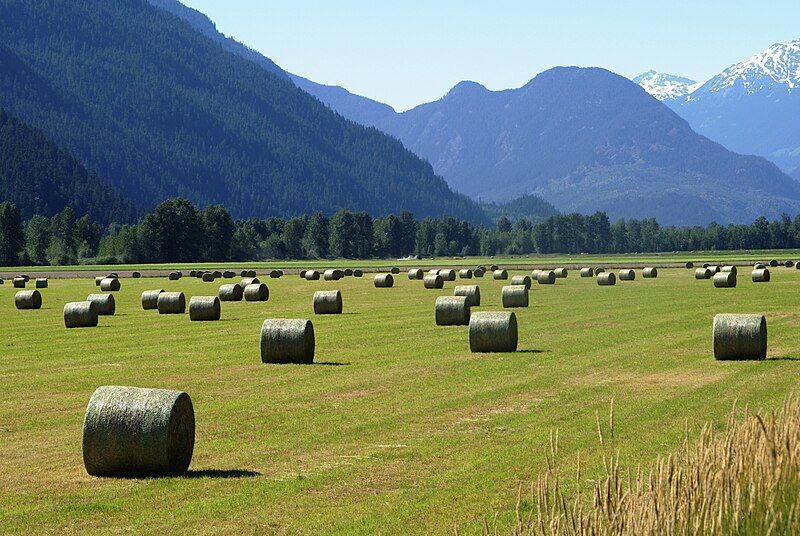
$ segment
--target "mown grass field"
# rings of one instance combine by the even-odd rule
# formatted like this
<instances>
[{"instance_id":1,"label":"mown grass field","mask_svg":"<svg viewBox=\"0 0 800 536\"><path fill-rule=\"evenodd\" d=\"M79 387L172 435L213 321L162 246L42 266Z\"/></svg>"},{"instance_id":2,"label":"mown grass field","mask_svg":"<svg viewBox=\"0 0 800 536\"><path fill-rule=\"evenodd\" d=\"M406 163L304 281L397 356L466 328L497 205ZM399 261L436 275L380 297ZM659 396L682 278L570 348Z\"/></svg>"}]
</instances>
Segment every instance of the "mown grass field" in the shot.
<instances>
[{"instance_id":1,"label":"mown grass field","mask_svg":"<svg viewBox=\"0 0 800 536\"><path fill-rule=\"evenodd\" d=\"M527 486L543 468L551 430L559 430L561 465L569 469L580 458L586 479L601 471L595 413L604 423L613 397L615 409L615 436L605 440L630 466L676 450L688 427L694 434L707 420L723 424L734 402L754 408L776 408L800 379L800 270L772 268L773 282L755 285L741 269L737 289L717 289L685 269L660 269L658 278L601 287L574 272L553 286L533 285L530 308L516 310L520 328L519 352L511 354L470 354L466 327L436 327L432 307L437 295L450 295L456 283L447 282L444 290L427 290L401 273L392 289L374 289L371 278L307 282L295 276L267 280L271 299L264 303L223 303L222 322L201 323L141 310L138 297L146 289L180 290L189 295L214 295L222 281L207 284L194 279L123 279L115 317L101 317L99 328L66 330L62 318L63 303L82 300L97 289L92 279L51 279L41 311L15 311L10 280L0 288L0 531L10 533L164 533L405 534L480 533L485 518L502 529L512 527L518 486ZM81 462L81 430L85 406L99 385L127 385L187 390L194 403L198 431L190 474L179 478L135 480L89 478ZM711 350L711 319L718 312L764 313L769 326L769 350L766 362L715 362ZM312 318L317 333L316 365L263 365L259 358L259 333L262 320L269 318ZM311 297L315 290L338 287L344 295L345 315L313 317ZM482 310L499 310L501 282L487 277L473 281L481 286Z\"/></svg>"}]
</instances>

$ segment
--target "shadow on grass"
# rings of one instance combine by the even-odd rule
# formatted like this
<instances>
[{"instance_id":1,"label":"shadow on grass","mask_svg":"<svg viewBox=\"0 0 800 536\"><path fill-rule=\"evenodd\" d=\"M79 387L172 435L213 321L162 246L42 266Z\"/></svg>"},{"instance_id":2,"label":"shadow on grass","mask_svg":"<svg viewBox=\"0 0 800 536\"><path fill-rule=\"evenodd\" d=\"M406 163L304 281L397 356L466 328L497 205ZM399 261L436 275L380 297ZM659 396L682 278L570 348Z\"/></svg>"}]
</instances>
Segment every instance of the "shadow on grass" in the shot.
<instances>
[{"instance_id":1,"label":"shadow on grass","mask_svg":"<svg viewBox=\"0 0 800 536\"><path fill-rule=\"evenodd\" d=\"M550 352L548 350L530 349L520 349L522 350L517 350L516 353L530 353L535 354L546 353Z\"/></svg>"},{"instance_id":2,"label":"shadow on grass","mask_svg":"<svg viewBox=\"0 0 800 536\"><path fill-rule=\"evenodd\" d=\"M314 365L325 366L348 366L352 364L350 362L346 362L324 361L316 361L312 364Z\"/></svg>"},{"instance_id":3,"label":"shadow on grass","mask_svg":"<svg viewBox=\"0 0 800 536\"><path fill-rule=\"evenodd\" d=\"M245 478L250 478L260 476L260 473L256 471L235 469L224 470L218 469L206 469L202 470L190 470L182 477L187 479L206 478L222 479Z\"/></svg>"},{"instance_id":4,"label":"shadow on grass","mask_svg":"<svg viewBox=\"0 0 800 536\"><path fill-rule=\"evenodd\" d=\"M768 362L771 361L800 361L800 357L792 356L781 356L777 357L767 357L764 361Z\"/></svg>"}]
</instances>

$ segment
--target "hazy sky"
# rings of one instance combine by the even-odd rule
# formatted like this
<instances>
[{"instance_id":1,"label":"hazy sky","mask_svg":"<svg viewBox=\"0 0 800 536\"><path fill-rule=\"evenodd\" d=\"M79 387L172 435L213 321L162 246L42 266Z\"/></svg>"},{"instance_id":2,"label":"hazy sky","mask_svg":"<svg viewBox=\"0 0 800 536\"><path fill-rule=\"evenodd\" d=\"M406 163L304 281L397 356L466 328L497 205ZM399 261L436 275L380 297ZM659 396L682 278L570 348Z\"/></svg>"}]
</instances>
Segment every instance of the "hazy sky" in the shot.
<instances>
[{"instance_id":1,"label":"hazy sky","mask_svg":"<svg viewBox=\"0 0 800 536\"><path fill-rule=\"evenodd\" d=\"M685 1L681 0L641 1L569 0L543 2L531 0L458 1L266 0L181 0L211 17L222 32L261 52L288 71L325 84L340 85L353 92L388 103L400 111L442 97L454 84L465 79L477 81L492 89L518 87L543 70L560 65L601 66L630 78L650 68L703 81L729 66L777 42L800 38L800 0L738 1Z\"/></svg>"}]
</instances>

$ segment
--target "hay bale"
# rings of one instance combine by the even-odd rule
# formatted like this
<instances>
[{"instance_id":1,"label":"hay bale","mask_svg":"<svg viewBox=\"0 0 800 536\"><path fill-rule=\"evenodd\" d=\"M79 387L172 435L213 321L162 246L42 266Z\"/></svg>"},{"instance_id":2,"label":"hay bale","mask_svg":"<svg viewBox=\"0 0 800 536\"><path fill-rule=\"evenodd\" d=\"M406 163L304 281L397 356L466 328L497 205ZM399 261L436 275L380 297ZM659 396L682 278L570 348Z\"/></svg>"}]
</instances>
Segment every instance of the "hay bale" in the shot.
<instances>
[{"instance_id":1,"label":"hay bale","mask_svg":"<svg viewBox=\"0 0 800 536\"><path fill-rule=\"evenodd\" d=\"M100 285L100 289L104 292L112 292L120 290L121 286L119 279L115 278L106 278L101 281Z\"/></svg>"},{"instance_id":2,"label":"hay bale","mask_svg":"<svg viewBox=\"0 0 800 536\"><path fill-rule=\"evenodd\" d=\"M249 285L255 284L259 284L260 280L256 277L243 277L239 283L239 285L243 288L244 288Z\"/></svg>"},{"instance_id":3,"label":"hay bale","mask_svg":"<svg viewBox=\"0 0 800 536\"><path fill-rule=\"evenodd\" d=\"M396 275L400 273L400 268L395 266L393 267L391 267L389 272L392 274Z\"/></svg>"},{"instance_id":4,"label":"hay bale","mask_svg":"<svg viewBox=\"0 0 800 536\"><path fill-rule=\"evenodd\" d=\"M461 269L458 274L460 279L472 279L473 277L473 271L470 269Z\"/></svg>"},{"instance_id":5,"label":"hay bale","mask_svg":"<svg viewBox=\"0 0 800 536\"><path fill-rule=\"evenodd\" d=\"M162 289L158 289L156 290L148 290L144 291L141 295L141 302L143 310L157 310L158 297L160 294L166 292Z\"/></svg>"},{"instance_id":6,"label":"hay bale","mask_svg":"<svg viewBox=\"0 0 800 536\"><path fill-rule=\"evenodd\" d=\"M709 268L711 265L708 263L703 263L702 268Z\"/></svg>"},{"instance_id":7,"label":"hay bale","mask_svg":"<svg viewBox=\"0 0 800 536\"><path fill-rule=\"evenodd\" d=\"M516 316L513 312L476 312L471 315L469 326L469 333L470 351L474 353L483 352L513 352L517 350L518 336L518 330Z\"/></svg>"},{"instance_id":8,"label":"hay bale","mask_svg":"<svg viewBox=\"0 0 800 536\"><path fill-rule=\"evenodd\" d=\"M531 273L532 280L538 280L538 275L543 271L539 269L533 269Z\"/></svg>"},{"instance_id":9,"label":"hay bale","mask_svg":"<svg viewBox=\"0 0 800 536\"><path fill-rule=\"evenodd\" d=\"M598 286L614 286L616 283L616 275L612 272L602 272L597 274L596 278Z\"/></svg>"},{"instance_id":10,"label":"hay bale","mask_svg":"<svg viewBox=\"0 0 800 536\"><path fill-rule=\"evenodd\" d=\"M133 271L135 272L132 272L132 278L139 279L137 278L141 278L141 273L137 271Z\"/></svg>"},{"instance_id":11,"label":"hay bale","mask_svg":"<svg viewBox=\"0 0 800 536\"><path fill-rule=\"evenodd\" d=\"M242 301L243 297L243 287L237 283L232 284L227 284L219 286L218 295L221 301L230 302L238 301Z\"/></svg>"},{"instance_id":12,"label":"hay bale","mask_svg":"<svg viewBox=\"0 0 800 536\"><path fill-rule=\"evenodd\" d=\"M313 363L315 348L315 340L313 324L308 320L302 319L266 319L262 325L260 342L261 356L262 362L284 364L288 363L309 364Z\"/></svg>"},{"instance_id":13,"label":"hay bale","mask_svg":"<svg viewBox=\"0 0 800 536\"><path fill-rule=\"evenodd\" d=\"M133 387L103 386L96 389L89 402L84 420L82 442L83 460L87 473L96 476L131 477L153 477L178 475L186 472L191 462L195 437L195 420L191 398L184 392L161 389L146 389Z\"/></svg>"},{"instance_id":14,"label":"hay bale","mask_svg":"<svg viewBox=\"0 0 800 536\"><path fill-rule=\"evenodd\" d=\"M511 278L511 285L522 285L529 289L531 288L532 282L530 277L526 275L516 275Z\"/></svg>"},{"instance_id":15,"label":"hay bale","mask_svg":"<svg viewBox=\"0 0 800 536\"><path fill-rule=\"evenodd\" d=\"M770 274L769 269L765 268L761 268L763 269L758 269L753 271L751 275L753 282L770 282Z\"/></svg>"},{"instance_id":16,"label":"hay bale","mask_svg":"<svg viewBox=\"0 0 800 536\"><path fill-rule=\"evenodd\" d=\"M178 272L172 272L168 275L168 279L172 281L176 281L180 279L181 278L181 274Z\"/></svg>"},{"instance_id":17,"label":"hay bale","mask_svg":"<svg viewBox=\"0 0 800 536\"><path fill-rule=\"evenodd\" d=\"M794 267L795 263L791 260L787 260L783 263L786 268L790 268Z\"/></svg>"},{"instance_id":18,"label":"hay bale","mask_svg":"<svg viewBox=\"0 0 800 536\"><path fill-rule=\"evenodd\" d=\"M765 316L756 314L718 314L714 317L712 333L714 357L718 360L738 360L749 359L762 360L766 358L767 348L767 329Z\"/></svg>"},{"instance_id":19,"label":"hay bale","mask_svg":"<svg viewBox=\"0 0 800 536\"><path fill-rule=\"evenodd\" d=\"M491 264L489 270L493 272L494 272L500 269L498 265L494 264Z\"/></svg>"},{"instance_id":20,"label":"hay bale","mask_svg":"<svg viewBox=\"0 0 800 536\"><path fill-rule=\"evenodd\" d=\"M424 274L423 270L417 268L415 269L410 269L408 272L408 279L411 280L421 280L424 278Z\"/></svg>"},{"instance_id":21,"label":"hay bale","mask_svg":"<svg viewBox=\"0 0 800 536\"><path fill-rule=\"evenodd\" d=\"M96 304L90 301L74 302L65 304L64 309L64 320L66 328L96 327L98 324L98 312Z\"/></svg>"},{"instance_id":22,"label":"hay bale","mask_svg":"<svg viewBox=\"0 0 800 536\"><path fill-rule=\"evenodd\" d=\"M623 269L618 272L618 277L620 281L631 281L635 280L635 271L631 269Z\"/></svg>"},{"instance_id":23,"label":"hay bale","mask_svg":"<svg viewBox=\"0 0 800 536\"><path fill-rule=\"evenodd\" d=\"M359 277L359 278L363 276L363 271L359 269L354 269L353 272L353 277Z\"/></svg>"},{"instance_id":24,"label":"hay bale","mask_svg":"<svg viewBox=\"0 0 800 536\"><path fill-rule=\"evenodd\" d=\"M324 280L329 281L335 281L339 279L339 275L337 270L331 269L324 271L323 276Z\"/></svg>"},{"instance_id":25,"label":"hay bale","mask_svg":"<svg viewBox=\"0 0 800 536\"><path fill-rule=\"evenodd\" d=\"M4 284L4 281L1 277L0 280L0 285Z\"/></svg>"},{"instance_id":26,"label":"hay bale","mask_svg":"<svg viewBox=\"0 0 800 536\"><path fill-rule=\"evenodd\" d=\"M428 275L438 275L439 273L439 269L433 268L435 269L431 269L427 271Z\"/></svg>"},{"instance_id":27,"label":"hay bale","mask_svg":"<svg viewBox=\"0 0 800 536\"><path fill-rule=\"evenodd\" d=\"M230 279L231 279L237 276L236 275L235 272L231 271L224 271L223 274L223 278Z\"/></svg>"},{"instance_id":28,"label":"hay bale","mask_svg":"<svg viewBox=\"0 0 800 536\"><path fill-rule=\"evenodd\" d=\"M706 279L711 279L712 275L712 273L710 269L706 268L697 268L695 271L695 279L699 280Z\"/></svg>"},{"instance_id":29,"label":"hay bale","mask_svg":"<svg viewBox=\"0 0 800 536\"><path fill-rule=\"evenodd\" d=\"M433 275L429 274L424 276L423 281L424 288L429 289L442 289L444 284L444 280L441 275L435 274Z\"/></svg>"},{"instance_id":30,"label":"hay bale","mask_svg":"<svg viewBox=\"0 0 800 536\"><path fill-rule=\"evenodd\" d=\"M595 275L606 272L604 271L606 270L602 267L595 267L594 271L595 273Z\"/></svg>"},{"instance_id":31,"label":"hay bale","mask_svg":"<svg viewBox=\"0 0 800 536\"><path fill-rule=\"evenodd\" d=\"M440 276L445 280L443 281L455 281L456 279L456 271L452 269L443 269L438 272Z\"/></svg>"},{"instance_id":32,"label":"hay bale","mask_svg":"<svg viewBox=\"0 0 800 536\"><path fill-rule=\"evenodd\" d=\"M344 276L349 277L353 276L353 269L347 268L343 271Z\"/></svg>"},{"instance_id":33,"label":"hay bale","mask_svg":"<svg viewBox=\"0 0 800 536\"><path fill-rule=\"evenodd\" d=\"M589 267L585 267L580 270L580 277L583 278L590 278L594 276L594 272L593 268Z\"/></svg>"},{"instance_id":34,"label":"hay bale","mask_svg":"<svg viewBox=\"0 0 800 536\"><path fill-rule=\"evenodd\" d=\"M568 270L565 268L557 268L553 270L553 272L556 278L567 278L568 276Z\"/></svg>"},{"instance_id":35,"label":"hay bale","mask_svg":"<svg viewBox=\"0 0 800 536\"><path fill-rule=\"evenodd\" d=\"M307 272L307 270L300 270L299 275L299 277L304 280Z\"/></svg>"},{"instance_id":36,"label":"hay bale","mask_svg":"<svg viewBox=\"0 0 800 536\"><path fill-rule=\"evenodd\" d=\"M778 262L778 261L774 259L769 261L769 266L772 267L777 267L779 263Z\"/></svg>"},{"instance_id":37,"label":"hay bale","mask_svg":"<svg viewBox=\"0 0 800 536\"><path fill-rule=\"evenodd\" d=\"M736 275L738 275L738 271L736 267L732 265L728 265L726 266L721 267L720 271L723 272L731 272L735 274Z\"/></svg>"},{"instance_id":38,"label":"hay bale","mask_svg":"<svg viewBox=\"0 0 800 536\"><path fill-rule=\"evenodd\" d=\"M105 277L110 278L116 278L118 279L119 277L118 273L114 272L111 272Z\"/></svg>"},{"instance_id":39,"label":"hay bale","mask_svg":"<svg viewBox=\"0 0 800 536\"><path fill-rule=\"evenodd\" d=\"M528 307L529 302L528 289L525 285L511 285L502 287L502 304L504 308Z\"/></svg>"},{"instance_id":40,"label":"hay bale","mask_svg":"<svg viewBox=\"0 0 800 536\"><path fill-rule=\"evenodd\" d=\"M48 279L46 278L36 278L35 281L35 288L39 289L40 288L48 288Z\"/></svg>"},{"instance_id":41,"label":"hay bale","mask_svg":"<svg viewBox=\"0 0 800 536\"><path fill-rule=\"evenodd\" d=\"M105 279L105 276L96 276L95 279L95 285L99 287L103 279Z\"/></svg>"},{"instance_id":42,"label":"hay bale","mask_svg":"<svg viewBox=\"0 0 800 536\"><path fill-rule=\"evenodd\" d=\"M269 274L269 277L275 279L279 278L283 276L283 271L281 270L271 270Z\"/></svg>"},{"instance_id":43,"label":"hay bale","mask_svg":"<svg viewBox=\"0 0 800 536\"><path fill-rule=\"evenodd\" d=\"M454 296L462 296L466 297L470 307L475 307L480 306L480 288L476 285L462 285L454 287Z\"/></svg>"},{"instance_id":44,"label":"hay bale","mask_svg":"<svg viewBox=\"0 0 800 536\"><path fill-rule=\"evenodd\" d=\"M25 288L26 286L26 282L24 278L20 277L14 277L12 281L13 287L16 288Z\"/></svg>"},{"instance_id":45,"label":"hay bale","mask_svg":"<svg viewBox=\"0 0 800 536\"><path fill-rule=\"evenodd\" d=\"M269 290L266 284L262 283L252 283L244 287L243 293L245 301L255 302L256 301L268 301L269 297Z\"/></svg>"},{"instance_id":46,"label":"hay bale","mask_svg":"<svg viewBox=\"0 0 800 536\"><path fill-rule=\"evenodd\" d=\"M20 278L24 279L25 283L28 283L30 280L30 276L26 274L21 274L17 277L22 277Z\"/></svg>"},{"instance_id":47,"label":"hay bale","mask_svg":"<svg viewBox=\"0 0 800 536\"><path fill-rule=\"evenodd\" d=\"M308 281L315 281L320 279L320 273L316 270L307 270L305 274L305 279Z\"/></svg>"},{"instance_id":48,"label":"hay bale","mask_svg":"<svg viewBox=\"0 0 800 536\"><path fill-rule=\"evenodd\" d=\"M103 316L113 316L115 313L115 299L113 294L89 294L86 299L86 301L95 303L98 315Z\"/></svg>"},{"instance_id":49,"label":"hay bale","mask_svg":"<svg viewBox=\"0 0 800 536\"><path fill-rule=\"evenodd\" d=\"M732 288L736 287L737 277L733 272L719 272L713 276L713 283L715 288Z\"/></svg>"},{"instance_id":50,"label":"hay bale","mask_svg":"<svg viewBox=\"0 0 800 536\"><path fill-rule=\"evenodd\" d=\"M214 278L217 279L221 278L222 276L222 272L218 270L214 270L216 271L211 272Z\"/></svg>"},{"instance_id":51,"label":"hay bale","mask_svg":"<svg viewBox=\"0 0 800 536\"><path fill-rule=\"evenodd\" d=\"M221 317L221 306L220 299L216 296L194 296L190 299L189 306L189 313L190 321L218 321Z\"/></svg>"},{"instance_id":52,"label":"hay bale","mask_svg":"<svg viewBox=\"0 0 800 536\"><path fill-rule=\"evenodd\" d=\"M184 292L161 292L157 298L157 307L159 314L185 314L186 302Z\"/></svg>"},{"instance_id":53,"label":"hay bale","mask_svg":"<svg viewBox=\"0 0 800 536\"><path fill-rule=\"evenodd\" d=\"M508 278L508 273L506 270L496 269L497 270L493 270L493 279L496 280L507 280Z\"/></svg>"},{"instance_id":54,"label":"hay bale","mask_svg":"<svg viewBox=\"0 0 800 536\"><path fill-rule=\"evenodd\" d=\"M644 278L657 278L658 276L658 272L656 267L647 267L642 270L643 279Z\"/></svg>"},{"instance_id":55,"label":"hay bale","mask_svg":"<svg viewBox=\"0 0 800 536\"><path fill-rule=\"evenodd\" d=\"M37 290L28 290L17 292L14 299L15 303L15 307L19 310L29 310L40 309L42 304L42 298L41 293Z\"/></svg>"},{"instance_id":56,"label":"hay bale","mask_svg":"<svg viewBox=\"0 0 800 536\"><path fill-rule=\"evenodd\" d=\"M754 270L764 269L767 267L766 264L762 263L757 263L755 264L754 265Z\"/></svg>"},{"instance_id":57,"label":"hay bale","mask_svg":"<svg viewBox=\"0 0 800 536\"><path fill-rule=\"evenodd\" d=\"M391 274L377 274L374 278L374 286L377 288L392 288L394 280Z\"/></svg>"},{"instance_id":58,"label":"hay bale","mask_svg":"<svg viewBox=\"0 0 800 536\"><path fill-rule=\"evenodd\" d=\"M685 263L685 268L688 269L693 269L694 267L694 263L690 261Z\"/></svg>"},{"instance_id":59,"label":"hay bale","mask_svg":"<svg viewBox=\"0 0 800 536\"><path fill-rule=\"evenodd\" d=\"M460 325L468 325L470 320L470 306L468 298L464 296L439 296L435 302L435 322L437 326Z\"/></svg>"},{"instance_id":60,"label":"hay bale","mask_svg":"<svg viewBox=\"0 0 800 536\"><path fill-rule=\"evenodd\" d=\"M473 274L475 278L483 278L485 274L486 270L481 268L477 268L479 269L474 270Z\"/></svg>"},{"instance_id":61,"label":"hay bale","mask_svg":"<svg viewBox=\"0 0 800 536\"><path fill-rule=\"evenodd\" d=\"M315 314L341 314L343 309L343 305L341 292L338 290L329 290L325 291L318 291L313 294L313 309Z\"/></svg>"},{"instance_id":62,"label":"hay bale","mask_svg":"<svg viewBox=\"0 0 800 536\"><path fill-rule=\"evenodd\" d=\"M536 279L539 284L546 285L555 284L556 280L554 271L546 271L542 270L537 272Z\"/></svg>"}]
</instances>

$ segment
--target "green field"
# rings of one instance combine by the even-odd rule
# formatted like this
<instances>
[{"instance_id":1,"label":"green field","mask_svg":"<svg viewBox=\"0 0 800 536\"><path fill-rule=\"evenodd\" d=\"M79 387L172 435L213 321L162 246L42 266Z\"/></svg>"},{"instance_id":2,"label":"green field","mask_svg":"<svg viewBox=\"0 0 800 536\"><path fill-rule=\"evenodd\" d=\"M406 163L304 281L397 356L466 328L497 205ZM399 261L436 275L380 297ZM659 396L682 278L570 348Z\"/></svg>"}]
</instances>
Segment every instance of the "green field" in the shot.
<instances>
[{"instance_id":1,"label":"green field","mask_svg":"<svg viewBox=\"0 0 800 536\"><path fill-rule=\"evenodd\" d=\"M800 271L775 267L771 284L753 284L743 269L736 289L717 289L685 269L661 269L658 279L618 283L616 287L601 287L574 272L553 286L533 285L530 308L516 310L520 328L519 352L511 354L470 354L466 327L436 327L432 318L435 296L452 294L453 283L432 291L400 274L393 289L374 289L371 278L308 282L293 276L267 280L271 299L265 303L224 303L222 322L193 324L186 316L164 316L140 309L139 294L146 289L182 290L189 296L215 294L220 283L147 278L122 280L115 317L101 317L99 328L67 330L63 327L62 306L97 291L92 279L51 279L41 311L15 311L10 280L0 287L0 531L10 533L140 533L415 534L479 534L485 518L495 520L501 532L512 525L519 485L527 486L545 466L544 454L552 430L559 430L562 467L571 468L579 456L587 480L601 471L595 413L604 421L614 398L615 434L605 448L617 450L631 467L677 449L687 427L694 433L708 420L722 423L734 402L754 408L775 408L797 384L800 370ZM85 473L81 455L81 426L88 398L99 385L128 385L186 390L194 403L198 431L191 471L186 477L137 480L92 478ZM765 313L769 328L769 359L764 362L715 362L711 353L711 322L718 312ZM318 342L315 366L263 365L258 354L261 321L270 318L312 318ZM310 295L324 288L339 288L344 295L345 315L313 317ZM499 310L501 282L481 278L482 310ZM709 254L678 256L673 260L720 258ZM741 258L768 258L760 252ZM784 251L775 258L793 258Z\"/></svg>"}]
</instances>

